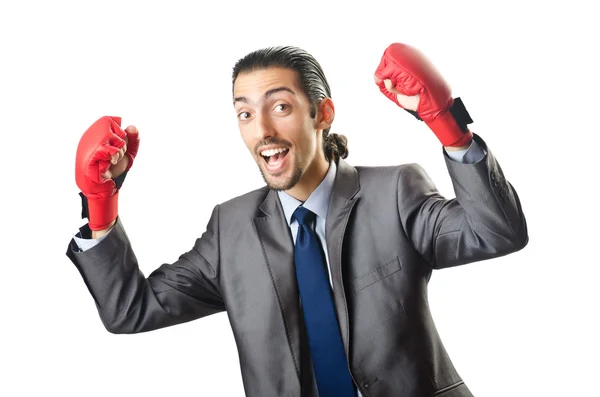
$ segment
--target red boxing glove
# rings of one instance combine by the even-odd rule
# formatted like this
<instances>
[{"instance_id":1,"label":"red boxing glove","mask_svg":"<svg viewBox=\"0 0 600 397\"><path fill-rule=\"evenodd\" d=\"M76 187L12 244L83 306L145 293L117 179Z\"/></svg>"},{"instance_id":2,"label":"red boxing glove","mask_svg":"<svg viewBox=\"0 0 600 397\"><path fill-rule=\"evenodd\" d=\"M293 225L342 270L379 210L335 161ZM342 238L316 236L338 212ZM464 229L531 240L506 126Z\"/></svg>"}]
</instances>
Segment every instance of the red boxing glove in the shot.
<instances>
[{"instance_id":1,"label":"red boxing glove","mask_svg":"<svg viewBox=\"0 0 600 397\"><path fill-rule=\"evenodd\" d=\"M389 79L398 93L407 96L420 96L419 103L416 111L405 109L427 125L435 134L444 146L463 146L469 144L473 136L467 125L473 123L460 98L452 99L451 89L434 65L418 50L410 46L399 43L393 43L385 50L380 63L375 73L376 82L382 93L399 106L404 108L399 102L396 93L388 91L383 80Z\"/></svg>"},{"instance_id":2,"label":"red boxing glove","mask_svg":"<svg viewBox=\"0 0 600 397\"><path fill-rule=\"evenodd\" d=\"M139 134L129 134L121 129L121 118L105 116L99 119L86 130L81 139L77 149L75 174L77 184L87 199L89 226L91 230L102 230L106 228L117 218L118 210L118 189L114 180L101 177L111 166L111 157L121 149L126 143L125 138L128 138L126 155L130 158L126 171L130 169L139 147Z\"/></svg>"}]
</instances>

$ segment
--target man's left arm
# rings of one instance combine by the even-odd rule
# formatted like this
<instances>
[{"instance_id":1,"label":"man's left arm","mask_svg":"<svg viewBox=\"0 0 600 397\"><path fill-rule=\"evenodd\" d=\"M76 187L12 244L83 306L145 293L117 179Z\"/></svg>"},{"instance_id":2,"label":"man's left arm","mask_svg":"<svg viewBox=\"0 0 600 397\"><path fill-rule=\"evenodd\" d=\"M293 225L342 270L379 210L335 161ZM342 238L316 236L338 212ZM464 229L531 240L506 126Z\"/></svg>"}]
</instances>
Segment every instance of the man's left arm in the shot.
<instances>
[{"instance_id":1,"label":"man's left arm","mask_svg":"<svg viewBox=\"0 0 600 397\"><path fill-rule=\"evenodd\" d=\"M520 250L529 242L526 222L518 195L514 188L505 178L497 159L492 155L488 156L487 146L481 137L470 132L465 122L473 122L461 101L459 105L461 109L452 116L458 118L458 126L463 134L470 137L468 143L444 147L444 156L453 184L457 199L451 200L442 199L449 205L443 205L435 218L439 223L431 229L438 231L434 239L432 260L435 268L443 268L504 255ZM469 219L477 219L477 209L472 210L461 207L461 203L498 203L495 213L486 205L480 210L489 217L480 217L481 223L465 222ZM482 168L478 174L490 175L487 180L470 175L461 171L476 171ZM489 199L483 200L479 197L473 197L473 192L481 192L488 189ZM439 129L431 129L443 140L444 127L438 124ZM437 204L439 200L432 200L431 191L425 191L422 195ZM462 168L457 164L472 164L476 166L472 169ZM481 187L470 183L474 181L482 181ZM433 186L433 182L429 181L421 186ZM501 229L505 231L504 238L499 238ZM488 232L488 227L497 232L493 235ZM455 227L459 224L466 227ZM426 203L422 208L428 208ZM436 190L435 194L441 197Z\"/></svg>"},{"instance_id":2,"label":"man's left arm","mask_svg":"<svg viewBox=\"0 0 600 397\"><path fill-rule=\"evenodd\" d=\"M506 179L498 161L483 139L474 133L472 146L460 162L451 158L454 152L444 150L444 156L447 168L452 181L456 198L448 199L438 191L433 181L422 167L416 164L409 164L404 167L398 181L399 200L398 205L400 219L414 247L431 266L436 269L451 267L502 256L521 250L528 244L528 234L527 225L518 194L514 188Z\"/></svg>"},{"instance_id":3,"label":"man's left arm","mask_svg":"<svg viewBox=\"0 0 600 397\"><path fill-rule=\"evenodd\" d=\"M433 182L421 166L412 163L403 167L398 182L399 201L398 205L399 215L404 228L414 247L433 268L444 268L501 256L520 250L528 244L527 226L518 195L512 185L507 181L497 160L481 137L471 132L467 125L473 122L460 98L453 98L450 88L438 71L417 49L400 43L394 43L387 48L375 73L375 81L382 93L399 106L427 125L443 145L443 153L456 195L456 199L447 199L439 193Z\"/></svg>"}]
</instances>

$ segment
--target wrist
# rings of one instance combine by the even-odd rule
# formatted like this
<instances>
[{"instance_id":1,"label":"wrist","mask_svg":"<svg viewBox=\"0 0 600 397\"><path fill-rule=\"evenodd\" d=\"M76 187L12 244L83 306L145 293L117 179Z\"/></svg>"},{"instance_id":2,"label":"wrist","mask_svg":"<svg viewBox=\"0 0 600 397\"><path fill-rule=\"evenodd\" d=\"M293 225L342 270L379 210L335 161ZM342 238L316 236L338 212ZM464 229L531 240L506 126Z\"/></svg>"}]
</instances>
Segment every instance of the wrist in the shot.
<instances>
[{"instance_id":1,"label":"wrist","mask_svg":"<svg viewBox=\"0 0 600 397\"><path fill-rule=\"evenodd\" d=\"M91 233L92 239L96 239L101 237L109 232L115 224L116 223L116 219L114 219L105 229L99 230L92 230Z\"/></svg>"},{"instance_id":2,"label":"wrist","mask_svg":"<svg viewBox=\"0 0 600 397\"><path fill-rule=\"evenodd\" d=\"M456 142L452 145L445 145L444 148L448 151L459 151L468 149L471 145L472 140L473 140L472 134L469 130L463 137L463 138Z\"/></svg>"}]
</instances>

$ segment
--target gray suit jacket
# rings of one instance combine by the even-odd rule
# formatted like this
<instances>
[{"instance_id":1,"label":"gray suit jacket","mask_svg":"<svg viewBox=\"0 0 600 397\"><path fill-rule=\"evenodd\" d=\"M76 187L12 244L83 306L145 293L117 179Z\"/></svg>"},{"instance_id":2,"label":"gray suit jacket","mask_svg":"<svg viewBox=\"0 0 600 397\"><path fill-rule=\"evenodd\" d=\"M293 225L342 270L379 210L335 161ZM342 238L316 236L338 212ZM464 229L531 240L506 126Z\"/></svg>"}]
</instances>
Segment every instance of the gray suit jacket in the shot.
<instances>
[{"instance_id":1,"label":"gray suit jacket","mask_svg":"<svg viewBox=\"0 0 600 397\"><path fill-rule=\"evenodd\" d=\"M474 137L487 152L486 158L475 164L462 164L445 158L456 196L454 200L442 197L424 170L417 164L382 167L353 167L343 160L339 161L326 224L327 246L332 273L335 302L352 375L363 396L418 397L466 397L472 394L455 369L438 335L427 301L427 286L433 269L441 269L505 255L522 249L529 242L526 223L516 191L505 179L497 161L480 137ZM300 309L293 262L293 241L276 192L264 187L218 205L214 208L206 230L193 247L174 263L161 265L147 277L141 272L122 223L118 220L114 229L101 243L81 253L72 240L66 252L79 271L96 303L103 324L111 333L139 333L193 320L226 310L237 345L246 395L254 397L276 396L297 397L314 396L312 373L308 361L308 346ZM84 226L81 230L84 236L90 231Z\"/></svg>"}]
</instances>

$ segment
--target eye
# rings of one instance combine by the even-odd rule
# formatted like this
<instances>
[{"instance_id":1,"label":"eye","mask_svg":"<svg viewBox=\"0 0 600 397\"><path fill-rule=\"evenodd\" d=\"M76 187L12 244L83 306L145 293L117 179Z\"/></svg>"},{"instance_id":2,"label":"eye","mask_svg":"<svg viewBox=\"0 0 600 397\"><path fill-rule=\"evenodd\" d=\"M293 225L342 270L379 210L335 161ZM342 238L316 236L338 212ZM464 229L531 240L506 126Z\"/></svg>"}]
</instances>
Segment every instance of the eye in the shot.
<instances>
[{"instance_id":1,"label":"eye","mask_svg":"<svg viewBox=\"0 0 600 397\"><path fill-rule=\"evenodd\" d=\"M284 104L283 103L276 105L274 109L277 112L282 112L288 109L289 109L290 106L288 104Z\"/></svg>"},{"instance_id":2,"label":"eye","mask_svg":"<svg viewBox=\"0 0 600 397\"><path fill-rule=\"evenodd\" d=\"M245 111L238 113L238 118L241 120L245 120L249 118L250 117L250 113Z\"/></svg>"}]
</instances>

